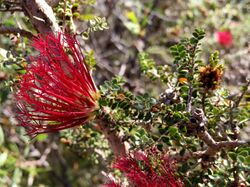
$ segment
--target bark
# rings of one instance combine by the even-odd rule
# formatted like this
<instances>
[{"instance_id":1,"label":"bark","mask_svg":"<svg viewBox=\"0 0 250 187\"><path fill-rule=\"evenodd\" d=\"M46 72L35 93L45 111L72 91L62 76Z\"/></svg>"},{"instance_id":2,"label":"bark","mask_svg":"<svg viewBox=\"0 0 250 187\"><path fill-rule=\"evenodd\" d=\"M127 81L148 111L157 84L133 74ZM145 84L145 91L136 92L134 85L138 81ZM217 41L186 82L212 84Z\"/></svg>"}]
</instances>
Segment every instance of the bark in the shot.
<instances>
[{"instance_id":1,"label":"bark","mask_svg":"<svg viewBox=\"0 0 250 187\"><path fill-rule=\"evenodd\" d=\"M0 26L0 34L8 34L12 33L10 34L16 34L14 35L19 34L22 36L29 37L27 38L32 38L33 36L34 35L30 32L19 28L8 26Z\"/></svg>"},{"instance_id":2,"label":"bark","mask_svg":"<svg viewBox=\"0 0 250 187\"><path fill-rule=\"evenodd\" d=\"M121 137L120 138L116 130L113 129L109 126L114 123L105 119L99 119L96 121L99 127L101 132L105 135L105 137L108 141L111 148L114 153L115 156L119 156L124 155L126 154L126 150L124 142L122 142Z\"/></svg>"},{"instance_id":3,"label":"bark","mask_svg":"<svg viewBox=\"0 0 250 187\"><path fill-rule=\"evenodd\" d=\"M29 19L31 23L38 32L41 33L46 34L44 33L56 32L60 31L60 28L56 21L56 19L52 9L47 3L45 0L22 0L21 3L22 8L26 16L30 18Z\"/></svg>"},{"instance_id":4,"label":"bark","mask_svg":"<svg viewBox=\"0 0 250 187\"><path fill-rule=\"evenodd\" d=\"M49 4L48 5L52 7L52 8L57 6L59 4L60 0L47 0L45 1Z\"/></svg>"}]
</instances>

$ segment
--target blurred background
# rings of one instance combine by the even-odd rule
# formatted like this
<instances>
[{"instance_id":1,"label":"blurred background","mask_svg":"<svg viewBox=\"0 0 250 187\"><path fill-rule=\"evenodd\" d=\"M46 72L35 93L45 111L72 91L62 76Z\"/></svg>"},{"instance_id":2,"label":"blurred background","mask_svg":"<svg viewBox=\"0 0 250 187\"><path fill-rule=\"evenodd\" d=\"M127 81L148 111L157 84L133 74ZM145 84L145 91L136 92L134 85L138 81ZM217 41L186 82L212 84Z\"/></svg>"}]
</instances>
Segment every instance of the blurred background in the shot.
<instances>
[{"instance_id":1,"label":"blurred background","mask_svg":"<svg viewBox=\"0 0 250 187\"><path fill-rule=\"evenodd\" d=\"M250 0L174 0L95 0L67 0L60 1L53 8L57 22L65 32L73 32L78 34L78 38L84 50L89 63L94 66L93 72L94 78L99 85L117 75L123 76L127 81L126 88L135 93L140 94L147 92L157 97L165 89L161 84L153 83L141 73L138 61L140 52L147 52L160 66L165 64L172 68L173 59L168 48L177 43L182 39L191 35L195 28L204 28L206 33L202 46L202 57L208 62L209 56L214 50L218 50L223 63L225 67L223 79L223 83L233 94L239 92L239 87L246 83L246 80L250 73ZM107 144L102 135L91 129L91 124L87 124L84 128L66 130L60 133L41 135L31 140L25 133L24 128L18 127L15 118L15 103L14 99L15 89L19 76L25 72L24 68L29 62L29 56L35 54L29 45L32 34L36 36L37 32L19 6L19 1L9 0L0 0L0 186L7 187L88 187L102 185L105 177L103 173L108 172L107 166L112 156ZM16 34L9 28L13 27L26 30L30 34Z\"/></svg>"}]
</instances>

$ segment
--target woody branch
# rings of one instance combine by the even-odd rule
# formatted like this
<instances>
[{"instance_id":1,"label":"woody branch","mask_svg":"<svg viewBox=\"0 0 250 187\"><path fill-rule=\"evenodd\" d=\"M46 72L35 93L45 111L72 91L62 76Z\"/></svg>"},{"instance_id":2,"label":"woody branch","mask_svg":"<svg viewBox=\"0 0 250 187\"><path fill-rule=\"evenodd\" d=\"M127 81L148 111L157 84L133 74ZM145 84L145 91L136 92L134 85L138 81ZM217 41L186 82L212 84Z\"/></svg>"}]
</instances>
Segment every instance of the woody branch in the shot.
<instances>
[{"instance_id":1,"label":"woody branch","mask_svg":"<svg viewBox=\"0 0 250 187\"><path fill-rule=\"evenodd\" d=\"M29 37L27 38L32 38L33 36L33 34L31 32L18 28L10 26L0 26L0 34L16 34L14 35L19 34L22 36Z\"/></svg>"},{"instance_id":2,"label":"woody branch","mask_svg":"<svg viewBox=\"0 0 250 187\"><path fill-rule=\"evenodd\" d=\"M116 122L109 116L110 117L104 117L108 115L104 112L104 114L99 117L96 121L99 130L103 133L105 137L108 141L111 148L115 156L124 155L126 154L126 150L124 142L122 141L122 137L120 137L116 129L113 128L116 126Z\"/></svg>"},{"instance_id":3,"label":"woody branch","mask_svg":"<svg viewBox=\"0 0 250 187\"><path fill-rule=\"evenodd\" d=\"M239 140L225 141L215 141L213 137L209 134L209 133L206 129L198 132L197 135L201 141L203 141L207 146L208 147L204 150L195 152L190 152L186 153L182 156L178 155L174 155L171 157L177 161L184 161L190 159L197 159L206 157L210 157L216 155L216 154L224 149L225 150L233 149L240 146L250 145L250 142L246 141Z\"/></svg>"}]
</instances>

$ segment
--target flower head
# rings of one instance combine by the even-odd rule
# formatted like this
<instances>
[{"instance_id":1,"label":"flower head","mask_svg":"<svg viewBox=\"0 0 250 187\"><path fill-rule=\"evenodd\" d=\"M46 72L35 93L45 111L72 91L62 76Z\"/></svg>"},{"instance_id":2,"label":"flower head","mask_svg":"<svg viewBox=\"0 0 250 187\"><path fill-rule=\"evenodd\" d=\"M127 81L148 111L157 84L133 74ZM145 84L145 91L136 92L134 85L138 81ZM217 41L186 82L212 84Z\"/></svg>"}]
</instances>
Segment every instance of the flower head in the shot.
<instances>
[{"instance_id":1,"label":"flower head","mask_svg":"<svg viewBox=\"0 0 250 187\"><path fill-rule=\"evenodd\" d=\"M40 35L33 40L33 46L40 54L32 58L32 63L27 67L26 72L21 78L19 89L16 95L17 105L19 110L17 118L20 121L20 125L26 128L28 135L35 136L41 133L54 132L83 124L91 118L97 106L97 90L87 67L85 60L75 36L72 36L60 33L53 35L52 33L47 35Z\"/></svg>"},{"instance_id":2,"label":"flower head","mask_svg":"<svg viewBox=\"0 0 250 187\"><path fill-rule=\"evenodd\" d=\"M220 66L214 67L210 66L200 67L200 75L199 79L202 84L200 85L207 90L215 90L219 87L221 80L223 72L222 67Z\"/></svg>"},{"instance_id":3,"label":"flower head","mask_svg":"<svg viewBox=\"0 0 250 187\"><path fill-rule=\"evenodd\" d=\"M130 183L132 185L136 187L179 187L183 186L182 182L175 176L175 172L173 168L173 162L169 158L158 151L154 148L152 148L146 152L135 152L131 154L117 158L113 164L113 168L119 169L126 177ZM119 185L113 181L111 184L115 186L115 185Z\"/></svg>"},{"instance_id":4,"label":"flower head","mask_svg":"<svg viewBox=\"0 0 250 187\"><path fill-rule=\"evenodd\" d=\"M215 90L218 88L221 82L222 77L223 73L223 65L221 64L219 64L219 53L220 52L216 51L210 55L209 64L200 68L199 81L201 83L200 86L203 87L205 92Z\"/></svg>"},{"instance_id":5,"label":"flower head","mask_svg":"<svg viewBox=\"0 0 250 187\"><path fill-rule=\"evenodd\" d=\"M221 46L226 47L230 47L232 45L233 39L232 35L230 31L219 31L215 33L215 36L217 41Z\"/></svg>"}]
</instances>

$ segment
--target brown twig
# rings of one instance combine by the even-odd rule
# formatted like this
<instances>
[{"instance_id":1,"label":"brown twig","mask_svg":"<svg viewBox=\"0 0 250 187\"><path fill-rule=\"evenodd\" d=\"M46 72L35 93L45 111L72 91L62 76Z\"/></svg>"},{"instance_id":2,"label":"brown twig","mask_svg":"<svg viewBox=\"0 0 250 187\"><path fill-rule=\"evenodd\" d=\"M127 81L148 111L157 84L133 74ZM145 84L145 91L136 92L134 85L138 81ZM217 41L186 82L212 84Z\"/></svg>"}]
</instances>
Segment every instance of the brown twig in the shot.
<instances>
[{"instance_id":1,"label":"brown twig","mask_svg":"<svg viewBox=\"0 0 250 187\"><path fill-rule=\"evenodd\" d=\"M47 163L47 158L51 151L52 146L50 146L46 148L44 152L38 160L34 160L22 161L17 162L17 165L22 168L35 167L43 167L41 166L48 167L49 165L48 161Z\"/></svg>"},{"instance_id":2,"label":"brown twig","mask_svg":"<svg viewBox=\"0 0 250 187\"><path fill-rule=\"evenodd\" d=\"M207 145L206 149L195 152L188 152L183 155L182 156L178 154L174 155L171 157L177 161L184 161L192 158L194 159L203 158L207 158L211 157L215 155L219 152L224 149L231 149L250 144L250 142L237 140L223 141L216 141L212 136L207 130L205 126L207 122L207 119L204 114L203 110L202 110L198 108L194 108L191 112L192 112L192 120L197 122L192 124L196 130L196 134L199 139ZM189 124L186 125L189 126Z\"/></svg>"},{"instance_id":3,"label":"brown twig","mask_svg":"<svg viewBox=\"0 0 250 187\"><path fill-rule=\"evenodd\" d=\"M123 142L121 137L120 137L115 129L113 129L116 124L112 119L107 119L107 117L104 117L104 115L100 117L96 120L97 124L100 129L100 130L104 135L105 137L108 141L110 146L113 151L115 156L125 155L126 154L126 150L124 142Z\"/></svg>"},{"instance_id":4,"label":"brown twig","mask_svg":"<svg viewBox=\"0 0 250 187\"><path fill-rule=\"evenodd\" d=\"M115 156L124 155L126 154L126 151L125 146L121 139L118 135L116 131L111 129L109 126L109 122L108 121L100 120L99 119L98 124L102 132L105 136L105 137L108 141L112 150L113 150Z\"/></svg>"},{"instance_id":5,"label":"brown twig","mask_svg":"<svg viewBox=\"0 0 250 187\"><path fill-rule=\"evenodd\" d=\"M237 140L229 141L218 141L220 142L215 141L213 137L205 130L203 131L198 132L197 136L207 145L207 149L202 151L193 152L189 152L185 154L182 156L178 154L179 155L174 155L171 157L177 161L185 161L192 158L192 159L196 159L200 158L209 157L213 156L222 150L228 149L232 149L240 146L249 145L250 143L250 142Z\"/></svg>"},{"instance_id":6,"label":"brown twig","mask_svg":"<svg viewBox=\"0 0 250 187\"><path fill-rule=\"evenodd\" d=\"M29 37L27 38L32 38L34 36L31 32L18 28L10 26L0 26L0 34L16 34L14 35L19 34L22 36Z\"/></svg>"},{"instance_id":7,"label":"brown twig","mask_svg":"<svg viewBox=\"0 0 250 187\"><path fill-rule=\"evenodd\" d=\"M53 8L54 7L55 7L59 4L60 0L46 0L46 1L49 5L50 6Z\"/></svg>"},{"instance_id":8,"label":"brown twig","mask_svg":"<svg viewBox=\"0 0 250 187\"><path fill-rule=\"evenodd\" d=\"M23 11L22 8L18 7L13 7L9 8L0 8L0 12L13 12L11 13L15 12L18 12Z\"/></svg>"},{"instance_id":9,"label":"brown twig","mask_svg":"<svg viewBox=\"0 0 250 187\"><path fill-rule=\"evenodd\" d=\"M187 111L190 112L191 112L192 106L192 102L193 86L193 81L192 81L194 72L195 56L196 51L197 47L198 44L196 44L192 49L191 54L190 65L188 69L189 73L189 76L192 77L191 80L189 77L188 84L189 89L188 92L187 107Z\"/></svg>"},{"instance_id":10,"label":"brown twig","mask_svg":"<svg viewBox=\"0 0 250 187\"><path fill-rule=\"evenodd\" d=\"M248 80L245 86L246 86L246 89L243 90L240 96L236 102L235 103L234 108L237 108L238 107L240 103L247 91L250 84L250 80Z\"/></svg>"},{"instance_id":11,"label":"brown twig","mask_svg":"<svg viewBox=\"0 0 250 187\"><path fill-rule=\"evenodd\" d=\"M245 86L247 87L242 91L242 93L241 94L235 102L233 106L231 101L230 104L230 118L229 122L234 133L234 139L236 139L236 141L239 137L239 129L238 124L233 122L234 116L233 110L239 107L240 103L247 91L250 84L250 80L248 80ZM233 166L234 186L239 186L239 169L238 164L235 160L233 163Z\"/></svg>"}]
</instances>

